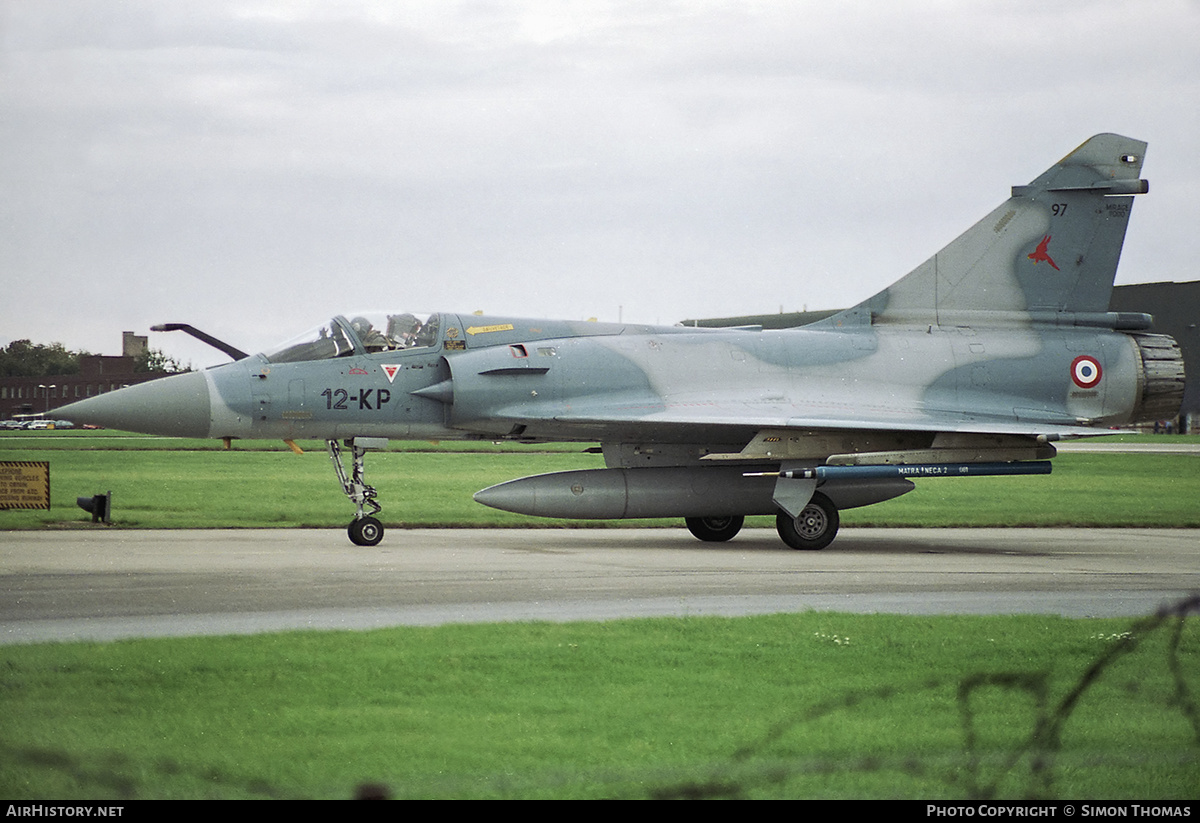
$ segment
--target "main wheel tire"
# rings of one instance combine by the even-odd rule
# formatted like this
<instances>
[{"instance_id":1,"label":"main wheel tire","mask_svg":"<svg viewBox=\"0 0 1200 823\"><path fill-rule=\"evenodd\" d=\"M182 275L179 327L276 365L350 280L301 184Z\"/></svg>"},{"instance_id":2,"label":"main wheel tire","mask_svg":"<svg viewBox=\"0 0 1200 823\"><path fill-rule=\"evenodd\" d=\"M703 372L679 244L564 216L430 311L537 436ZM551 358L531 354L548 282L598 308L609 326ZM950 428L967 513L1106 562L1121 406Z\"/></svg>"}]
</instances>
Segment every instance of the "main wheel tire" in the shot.
<instances>
[{"instance_id":1,"label":"main wheel tire","mask_svg":"<svg viewBox=\"0 0 1200 823\"><path fill-rule=\"evenodd\" d=\"M780 537L789 547L799 550L820 550L829 545L836 537L839 527L839 516L836 506L822 493L816 491L797 519L785 512L778 512L776 520L776 526Z\"/></svg>"},{"instance_id":2,"label":"main wheel tire","mask_svg":"<svg viewBox=\"0 0 1200 823\"><path fill-rule=\"evenodd\" d=\"M744 523L744 516L728 516L724 517L711 517L685 518L685 522L688 529L696 538L706 542L723 542L732 539L741 529Z\"/></svg>"},{"instance_id":3,"label":"main wheel tire","mask_svg":"<svg viewBox=\"0 0 1200 823\"><path fill-rule=\"evenodd\" d=\"M348 527L348 534L351 541L357 546L375 546L382 540L384 533L384 528L381 522L375 518L369 516L353 520Z\"/></svg>"}]
</instances>

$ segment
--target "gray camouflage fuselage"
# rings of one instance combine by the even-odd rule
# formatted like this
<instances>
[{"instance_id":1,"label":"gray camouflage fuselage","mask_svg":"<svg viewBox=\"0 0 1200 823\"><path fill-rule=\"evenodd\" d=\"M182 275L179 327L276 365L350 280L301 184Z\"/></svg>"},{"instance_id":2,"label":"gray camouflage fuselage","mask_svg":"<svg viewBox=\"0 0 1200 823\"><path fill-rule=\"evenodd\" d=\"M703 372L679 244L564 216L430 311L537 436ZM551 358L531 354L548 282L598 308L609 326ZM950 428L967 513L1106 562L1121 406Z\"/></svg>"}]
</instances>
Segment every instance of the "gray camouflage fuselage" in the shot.
<instances>
[{"instance_id":1,"label":"gray camouflage fuselage","mask_svg":"<svg viewBox=\"0 0 1200 823\"><path fill-rule=\"evenodd\" d=\"M1054 455L1050 441L1174 415L1182 392L1182 359L1171 338L1146 333L1151 321L1145 315L1108 313L1107 306L1132 203L1148 186L1139 176L1146 144L1116 135L1097 135L1059 162L909 275L854 308L803 328L775 331L642 326L463 315L388 315L385 323L339 317L295 344L198 373L175 376L75 404L62 412L84 422L176 436L344 440L359 438L600 442L609 468L519 479L478 493L481 503L531 514L574 517L667 516L712 519L781 511L781 534L823 495L837 508L823 512L836 529L836 509L875 503L913 488L906 477L864 479L836 466L1023 464ZM832 467L822 479L799 479L798 467Z\"/></svg>"}]
</instances>

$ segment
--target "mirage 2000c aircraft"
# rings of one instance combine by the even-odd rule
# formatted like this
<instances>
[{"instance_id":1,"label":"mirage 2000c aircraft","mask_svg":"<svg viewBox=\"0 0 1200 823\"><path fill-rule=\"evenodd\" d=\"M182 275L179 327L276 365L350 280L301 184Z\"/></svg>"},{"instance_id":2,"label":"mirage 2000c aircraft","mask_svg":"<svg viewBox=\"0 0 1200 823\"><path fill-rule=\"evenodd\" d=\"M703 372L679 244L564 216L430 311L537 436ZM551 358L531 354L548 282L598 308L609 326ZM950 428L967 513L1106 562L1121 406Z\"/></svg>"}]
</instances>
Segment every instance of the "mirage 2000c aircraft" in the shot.
<instances>
[{"instance_id":1,"label":"mirage 2000c aircraft","mask_svg":"<svg viewBox=\"0 0 1200 823\"><path fill-rule=\"evenodd\" d=\"M375 546L383 535L375 489L364 481L364 454L396 439L599 442L607 468L543 474L504 482L476 493L479 503L528 515L576 518L682 517L698 539L721 542L735 536L747 515L775 514L779 536L794 549L822 549L837 535L840 509L870 505L905 494L917 478L1048 473L1055 440L1176 415L1183 391L1183 356L1172 338L1148 333L1150 316L1106 310L1134 197L1149 190L1140 175L1146 143L1104 133L1088 140L894 285L848 310L811 325L785 330L688 328L439 314L384 313L338 316L284 345L250 356L210 338L237 362L142 384L69 405L60 414L79 422L155 434L191 437L325 439L345 492L358 511L348 530L354 544Z\"/></svg>"}]
</instances>

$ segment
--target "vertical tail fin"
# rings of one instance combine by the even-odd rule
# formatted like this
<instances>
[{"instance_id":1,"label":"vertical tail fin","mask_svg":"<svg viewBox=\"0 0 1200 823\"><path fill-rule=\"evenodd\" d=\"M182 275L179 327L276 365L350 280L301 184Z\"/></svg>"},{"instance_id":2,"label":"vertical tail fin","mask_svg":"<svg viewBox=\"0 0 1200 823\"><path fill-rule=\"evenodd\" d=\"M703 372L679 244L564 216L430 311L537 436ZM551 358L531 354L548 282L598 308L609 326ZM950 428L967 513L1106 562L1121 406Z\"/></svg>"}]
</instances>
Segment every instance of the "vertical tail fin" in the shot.
<instances>
[{"instance_id":1,"label":"vertical tail fin","mask_svg":"<svg viewBox=\"0 0 1200 823\"><path fill-rule=\"evenodd\" d=\"M1148 191L1147 181L1139 179L1146 143L1111 133L1094 136L1026 186L1014 186L1011 198L901 280L863 303L824 322L837 325L855 323L903 323L951 325L1000 321L1031 322L1064 314L1106 313L1134 195Z\"/></svg>"}]
</instances>

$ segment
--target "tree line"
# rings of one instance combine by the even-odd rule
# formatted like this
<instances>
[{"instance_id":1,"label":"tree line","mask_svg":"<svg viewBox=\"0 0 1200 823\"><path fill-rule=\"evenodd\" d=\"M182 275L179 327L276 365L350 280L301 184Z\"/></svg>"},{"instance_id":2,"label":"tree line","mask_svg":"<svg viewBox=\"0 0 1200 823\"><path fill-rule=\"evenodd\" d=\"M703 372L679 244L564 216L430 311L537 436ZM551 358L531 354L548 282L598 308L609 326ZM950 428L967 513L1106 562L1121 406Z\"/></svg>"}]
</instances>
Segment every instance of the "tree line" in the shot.
<instances>
[{"instance_id":1,"label":"tree line","mask_svg":"<svg viewBox=\"0 0 1200 823\"><path fill-rule=\"evenodd\" d=\"M0 350L0 377L46 377L76 374L81 372L81 359L92 352L69 350L60 343L34 344L29 338L13 341ZM148 349L145 353L134 357L134 372L171 373L190 370L177 360L156 349Z\"/></svg>"}]
</instances>

